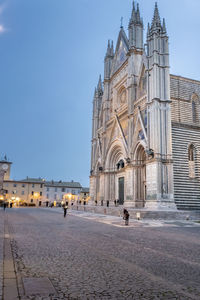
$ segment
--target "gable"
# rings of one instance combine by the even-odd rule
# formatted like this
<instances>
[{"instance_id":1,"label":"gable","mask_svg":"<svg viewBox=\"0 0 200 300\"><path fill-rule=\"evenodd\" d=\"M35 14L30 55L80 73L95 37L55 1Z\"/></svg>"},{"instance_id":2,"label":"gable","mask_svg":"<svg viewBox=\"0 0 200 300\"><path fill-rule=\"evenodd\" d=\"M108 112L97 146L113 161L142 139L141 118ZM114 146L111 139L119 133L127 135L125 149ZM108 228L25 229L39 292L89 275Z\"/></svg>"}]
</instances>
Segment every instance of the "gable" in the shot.
<instances>
[{"instance_id":1,"label":"gable","mask_svg":"<svg viewBox=\"0 0 200 300\"><path fill-rule=\"evenodd\" d=\"M112 74L116 72L127 59L127 53L129 49L129 43L125 33L123 29L123 27L120 31L118 38L116 49L113 62L112 70Z\"/></svg>"}]
</instances>

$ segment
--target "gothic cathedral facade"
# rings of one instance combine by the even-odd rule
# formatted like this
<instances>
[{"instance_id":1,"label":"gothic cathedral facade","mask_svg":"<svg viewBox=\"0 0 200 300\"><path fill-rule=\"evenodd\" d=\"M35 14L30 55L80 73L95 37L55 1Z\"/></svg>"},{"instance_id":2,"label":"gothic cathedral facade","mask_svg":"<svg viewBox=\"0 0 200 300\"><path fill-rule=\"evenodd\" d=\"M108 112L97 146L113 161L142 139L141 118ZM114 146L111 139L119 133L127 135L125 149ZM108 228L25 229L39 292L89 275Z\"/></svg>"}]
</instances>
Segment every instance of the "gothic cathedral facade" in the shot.
<instances>
[{"instance_id":1,"label":"gothic cathedral facade","mask_svg":"<svg viewBox=\"0 0 200 300\"><path fill-rule=\"evenodd\" d=\"M104 81L100 78L94 94L93 105L92 136L90 181L90 195L91 203L98 205L106 205L107 201L111 206L117 200L120 205L129 206L135 208L160 209L200 209L200 81L190 79L170 74L169 61L169 46L165 20L161 21L156 3L151 25L148 25L146 44L143 43L143 23L139 9L139 5L135 6L134 2L128 29L128 38L122 26L119 33L115 51L112 42L109 41L104 61Z\"/></svg>"}]
</instances>

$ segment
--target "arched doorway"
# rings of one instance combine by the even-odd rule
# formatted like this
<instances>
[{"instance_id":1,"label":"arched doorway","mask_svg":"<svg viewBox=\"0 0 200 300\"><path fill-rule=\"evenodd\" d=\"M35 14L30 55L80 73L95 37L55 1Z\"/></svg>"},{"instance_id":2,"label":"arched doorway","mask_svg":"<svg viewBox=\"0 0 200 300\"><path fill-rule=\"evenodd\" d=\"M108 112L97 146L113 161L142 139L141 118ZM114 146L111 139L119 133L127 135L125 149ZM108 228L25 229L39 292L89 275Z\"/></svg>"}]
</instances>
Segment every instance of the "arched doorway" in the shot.
<instances>
[{"instance_id":1,"label":"arched doorway","mask_svg":"<svg viewBox=\"0 0 200 300\"><path fill-rule=\"evenodd\" d=\"M115 140L110 147L107 153L105 166L106 178L105 182L106 194L106 198L109 199L113 205L115 201L118 200L118 204L123 205L125 198L125 158L124 160L125 155L122 143L118 140Z\"/></svg>"},{"instance_id":2,"label":"arched doorway","mask_svg":"<svg viewBox=\"0 0 200 300\"><path fill-rule=\"evenodd\" d=\"M136 207L138 208L142 208L145 206L146 196L146 154L143 146L141 145L139 145L136 151L136 161L135 184L135 193Z\"/></svg>"}]
</instances>

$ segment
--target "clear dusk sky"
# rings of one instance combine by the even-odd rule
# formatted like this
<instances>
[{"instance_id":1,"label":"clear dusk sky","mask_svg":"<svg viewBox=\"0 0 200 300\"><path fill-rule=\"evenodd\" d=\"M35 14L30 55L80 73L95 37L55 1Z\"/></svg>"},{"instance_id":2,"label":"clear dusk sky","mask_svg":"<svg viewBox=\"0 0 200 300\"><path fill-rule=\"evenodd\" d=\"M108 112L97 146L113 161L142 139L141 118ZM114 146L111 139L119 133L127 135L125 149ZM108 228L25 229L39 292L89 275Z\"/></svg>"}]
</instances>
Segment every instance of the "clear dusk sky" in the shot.
<instances>
[{"instance_id":1,"label":"clear dusk sky","mask_svg":"<svg viewBox=\"0 0 200 300\"><path fill-rule=\"evenodd\" d=\"M79 181L83 186L89 186L90 154L90 149L92 114L92 101L95 87L100 73L103 74L103 63L108 39L113 39L116 45L120 24L121 15L124 19L123 23L126 33L131 12L132 0L6 0L0 2L0 90L1 112L1 127L0 152L2 157L5 153L13 163L12 168L12 178L21 179L27 177L43 177L47 179ZM165 17L167 29L170 40L170 57L171 73L199 80L200 60L199 56L200 42L200 0L158 0L158 5L161 18ZM146 32L147 22L151 22L155 0L139 0L141 14L143 18Z\"/></svg>"}]
</instances>

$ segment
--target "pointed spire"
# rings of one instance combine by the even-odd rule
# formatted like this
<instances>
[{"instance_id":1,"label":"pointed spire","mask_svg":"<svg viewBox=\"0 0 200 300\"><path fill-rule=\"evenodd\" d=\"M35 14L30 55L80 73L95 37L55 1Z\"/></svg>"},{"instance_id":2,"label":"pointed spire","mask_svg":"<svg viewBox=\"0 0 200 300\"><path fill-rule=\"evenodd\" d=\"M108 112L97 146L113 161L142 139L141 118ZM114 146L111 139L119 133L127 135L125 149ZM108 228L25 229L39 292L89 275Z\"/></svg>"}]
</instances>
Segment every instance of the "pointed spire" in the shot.
<instances>
[{"instance_id":1,"label":"pointed spire","mask_svg":"<svg viewBox=\"0 0 200 300\"><path fill-rule=\"evenodd\" d=\"M137 6L136 17L137 22L140 22L140 16L139 5L137 2Z\"/></svg>"},{"instance_id":2,"label":"pointed spire","mask_svg":"<svg viewBox=\"0 0 200 300\"><path fill-rule=\"evenodd\" d=\"M111 43L111 56L114 56L114 51L113 40Z\"/></svg>"},{"instance_id":3,"label":"pointed spire","mask_svg":"<svg viewBox=\"0 0 200 300\"><path fill-rule=\"evenodd\" d=\"M135 3L133 0L132 8L131 19L130 17L129 24L129 28L135 21L136 23L136 12L135 7Z\"/></svg>"},{"instance_id":4,"label":"pointed spire","mask_svg":"<svg viewBox=\"0 0 200 300\"><path fill-rule=\"evenodd\" d=\"M110 46L110 40L108 40L108 44L107 48L106 57L110 55L110 49L111 51Z\"/></svg>"},{"instance_id":5,"label":"pointed spire","mask_svg":"<svg viewBox=\"0 0 200 300\"><path fill-rule=\"evenodd\" d=\"M103 90L102 83L101 76L100 74L98 83L97 88L97 92L102 92Z\"/></svg>"},{"instance_id":6,"label":"pointed spire","mask_svg":"<svg viewBox=\"0 0 200 300\"><path fill-rule=\"evenodd\" d=\"M153 19L152 21L151 28L154 28L161 27L161 22L159 13L158 9L157 2L155 2L155 6Z\"/></svg>"},{"instance_id":7,"label":"pointed spire","mask_svg":"<svg viewBox=\"0 0 200 300\"><path fill-rule=\"evenodd\" d=\"M136 14L135 5L135 1L133 1L133 5L132 10L131 20L134 21L135 19L135 12Z\"/></svg>"},{"instance_id":8,"label":"pointed spire","mask_svg":"<svg viewBox=\"0 0 200 300\"><path fill-rule=\"evenodd\" d=\"M165 19L163 17L163 22L162 27L163 33L166 33L167 32L166 29Z\"/></svg>"},{"instance_id":9,"label":"pointed spire","mask_svg":"<svg viewBox=\"0 0 200 300\"><path fill-rule=\"evenodd\" d=\"M113 41L108 40L107 51L105 57L105 59L109 57L112 57L114 54L113 45Z\"/></svg>"}]
</instances>

